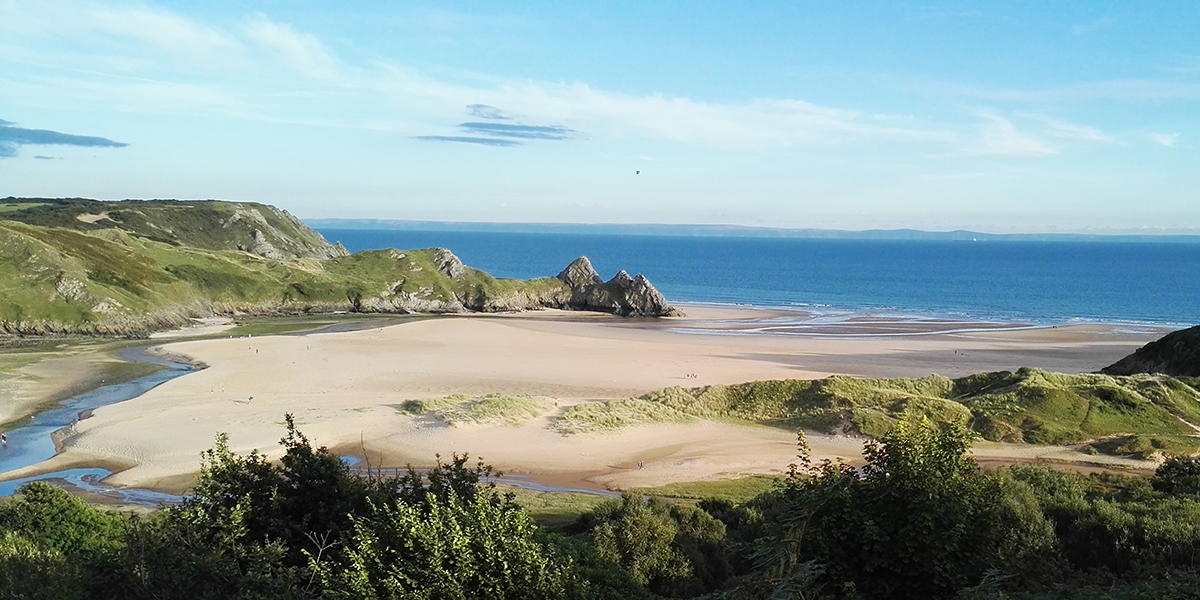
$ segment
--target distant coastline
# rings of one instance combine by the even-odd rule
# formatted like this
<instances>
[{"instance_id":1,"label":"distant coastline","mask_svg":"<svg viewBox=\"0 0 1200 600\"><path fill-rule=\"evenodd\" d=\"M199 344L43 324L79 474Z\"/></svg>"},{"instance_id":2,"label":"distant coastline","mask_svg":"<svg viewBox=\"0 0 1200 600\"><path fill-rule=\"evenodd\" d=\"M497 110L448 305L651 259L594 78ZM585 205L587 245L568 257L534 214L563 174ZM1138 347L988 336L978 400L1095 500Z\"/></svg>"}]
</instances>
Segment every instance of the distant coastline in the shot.
<instances>
[{"instance_id":1,"label":"distant coastline","mask_svg":"<svg viewBox=\"0 0 1200 600\"><path fill-rule=\"evenodd\" d=\"M989 233L964 230L946 231L928 231L912 229L894 229L846 230L805 228L801 229L722 225L526 223L505 223L322 218L303 220L315 229L383 230L425 232L506 233L592 235L776 238L809 239L962 241L1119 242L1200 243L1200 233L1185 233L1165 231L1157 233L1131 233L1123 230L1110 233Z\"/></svg>"},{"instance_id":2,"label":"distant coastline","mask_svg":"<svg viewBox=\"0 0 1200 600\"><path fill-rule=\"evenodd\" d=\"M908 239L815 239L775 237L593 234L379 229L318 228L319 233L353 251L387 248L450 247L466 264L503 278L528 279L558 272L563 264L585 254L605 279L621 269L645 274L671 302L786 308L819 314L821 322L839 322L861 317L893 317L907 320L927 318L1046 325L1092 322L1173 326L1194 324L1200 309L1200 282L1190 275L1200 268L1200 244L1186 243L1059 241L1015 241L984 243L965 241Z\"/></svg>"}]
</instances>

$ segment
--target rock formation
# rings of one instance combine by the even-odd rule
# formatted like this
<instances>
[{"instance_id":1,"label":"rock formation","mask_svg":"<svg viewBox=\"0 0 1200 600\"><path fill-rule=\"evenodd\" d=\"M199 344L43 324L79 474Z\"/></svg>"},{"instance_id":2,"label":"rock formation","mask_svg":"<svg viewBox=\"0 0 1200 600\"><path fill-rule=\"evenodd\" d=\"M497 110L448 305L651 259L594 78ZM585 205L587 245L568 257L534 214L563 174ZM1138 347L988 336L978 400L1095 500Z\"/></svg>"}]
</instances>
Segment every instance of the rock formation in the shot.
<instances>
[{"instance_id":1,"label":"rock formation","mask_svg":"<svg viewBox=\"0 0 1200 600\"><path fill-rule=\"evenodd\" d=\"M464 275L465 264L447 248L434 248L434 260L439 272L448 277L455 280L461 280Z\"/></svg>"},{"instance_id":2,"label":"rock formation","mask_svg":"<svg viewBox=\"0 0 1200 600\"><path fill-rule=\"evenodd\" d=\"M682 312L670 305L645 276L640 274L632 278L623 269L607 282L603 282L586 256L581 256L556 276L570 288L571 296L566 307L575 310L590 310L626 316L648 317L683 316Z\"/></svg>"}]
</instances>

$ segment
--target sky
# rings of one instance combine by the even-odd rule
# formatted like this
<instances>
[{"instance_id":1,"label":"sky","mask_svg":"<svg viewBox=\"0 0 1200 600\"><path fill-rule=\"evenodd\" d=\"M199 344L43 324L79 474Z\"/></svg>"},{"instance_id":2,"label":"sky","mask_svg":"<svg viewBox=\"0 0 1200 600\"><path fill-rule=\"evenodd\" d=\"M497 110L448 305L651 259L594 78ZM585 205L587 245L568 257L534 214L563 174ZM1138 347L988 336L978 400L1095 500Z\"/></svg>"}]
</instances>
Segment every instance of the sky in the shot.
<instances>
[{"instance_id":1,"label":"sky","mask_svg":"<svg viewBox=\"0 0 1200 600\"><path fill-rule=\"evenodd\" d=\"M1200 8L1193 2L704 2L457 2L297 1L113 2L0 0L0 196L219 199L270 203L304 218L360 218L483 222L672 223L844 229L897 228L1015 232L1200 233Z\"/></svg>"}]
</instances>

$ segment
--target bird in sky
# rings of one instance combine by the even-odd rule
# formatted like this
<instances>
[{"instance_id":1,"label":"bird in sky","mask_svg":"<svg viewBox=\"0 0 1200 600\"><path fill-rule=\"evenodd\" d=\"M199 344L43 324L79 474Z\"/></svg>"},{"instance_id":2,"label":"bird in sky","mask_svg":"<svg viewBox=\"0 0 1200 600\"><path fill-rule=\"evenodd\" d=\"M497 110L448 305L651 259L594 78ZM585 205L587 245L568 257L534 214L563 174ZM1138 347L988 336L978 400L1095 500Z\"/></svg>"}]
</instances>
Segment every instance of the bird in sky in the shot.
<instances>
[{"instance_id":1,"label":"bird in sky","mask_svg":"<svg viewBox=\"0 0 1200 600\"><path fill-rule=\"evenodd\" d=\"M636 170L638 171L635 171L635 175L639 175L640 174L640 170Z\"/></svg>"}]
</instances>

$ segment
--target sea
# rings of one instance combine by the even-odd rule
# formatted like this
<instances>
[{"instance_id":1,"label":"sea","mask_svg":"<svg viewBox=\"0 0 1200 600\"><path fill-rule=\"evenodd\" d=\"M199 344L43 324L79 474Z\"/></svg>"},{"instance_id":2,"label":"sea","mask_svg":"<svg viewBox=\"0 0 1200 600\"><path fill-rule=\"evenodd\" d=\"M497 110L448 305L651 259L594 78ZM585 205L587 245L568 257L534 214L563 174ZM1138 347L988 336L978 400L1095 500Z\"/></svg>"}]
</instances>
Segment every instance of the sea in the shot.
<instances>
[{"instance_id":1,"label":"sea","mask_svg":"<svg viewBox=\"0 0 1200 600\"><path fill-rule=\"evenodd\" d=\"M553 277L577 257L586 255L605 280L624 268L630 275L643 274L672 302L792 309L813 315L850 320L861 316L1058 325L1087 322L1178 327L1200 324L1200 244L1163 242L870 240L392 230L319 228L321 234L355 252L368 249L448 247L467 264L500 278Z\"/></svg>"}]
</instances>

